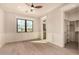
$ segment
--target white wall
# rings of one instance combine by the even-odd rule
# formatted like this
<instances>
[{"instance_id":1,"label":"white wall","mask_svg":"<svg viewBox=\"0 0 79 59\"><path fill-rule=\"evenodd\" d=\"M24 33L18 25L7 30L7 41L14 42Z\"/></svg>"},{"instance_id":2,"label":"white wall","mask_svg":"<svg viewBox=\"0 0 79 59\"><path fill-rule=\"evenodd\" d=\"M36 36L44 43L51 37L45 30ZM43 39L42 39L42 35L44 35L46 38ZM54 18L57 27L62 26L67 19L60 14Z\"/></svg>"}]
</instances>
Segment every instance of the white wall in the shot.
<instances>
[{"instance_id":1,"label":"white wall","mask_svg":"<svg viewBox=\"0 0 79 59\"><path fill-rule=\"evenodd\" d=\"M5 37L6 38L5 41L7 42L11 42L18 41L27 40L40 38L39 31L40 31L39 28L40 24L39 26L39 19L37 18L31 18L23 15L11 13L9 12L5 12L5 34L6 32ZM16 29L17 30L16 26L17 28L16 18L20 18L24 19L33 20L33 32L29 32L21 33L17 33Z\"/></svg>"},{"instance_id":2,"label":"white wall","mask_svg":"<svg viewBox=\"0 0 79 59\"><path fill-rule=\"evenodd\" d=\"M64 47L64 18L63 20L64 15L63 10L62 12L61 8L58 8L50 12L47 16L47 22L46 20L47 26L47 41L48 41L61 47Z\"/></svg>"},{"instance_id":3,"label":"white wall","mask_svg":"<svg viewBox=\"0 0 79 59\"><path fill-rule=\"evenodd\" d=\"M0 9L0 48L5 42L4 38L5 40L5 37L4 26L5 26L4 23L4 14L3 10Z\"/></svg>"}]
</instances>

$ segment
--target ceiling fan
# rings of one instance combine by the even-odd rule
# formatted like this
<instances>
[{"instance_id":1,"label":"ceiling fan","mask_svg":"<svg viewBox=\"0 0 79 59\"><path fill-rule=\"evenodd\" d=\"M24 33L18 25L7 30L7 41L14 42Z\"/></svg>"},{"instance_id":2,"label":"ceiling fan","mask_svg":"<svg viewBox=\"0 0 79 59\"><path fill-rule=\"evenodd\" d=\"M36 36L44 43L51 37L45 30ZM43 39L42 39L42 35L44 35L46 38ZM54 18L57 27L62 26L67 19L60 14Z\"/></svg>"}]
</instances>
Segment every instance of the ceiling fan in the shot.
<instances>
[{"instance_id":1,"label":"ceiling fan","mask_svg":"<svg viewBox=\"0 0 79 59\"><path fill-rule=\"evenodd\" d=\"M39 5L35 5L32 3L33 4L24 3L32 8L30 9L31 13L35 8L38 9L42 8L44 6Z\"/></svg>"},{"instance_id":2,"label":"ceiling fan","mask_svg":"<svg viewBox=\"0 0 79 59\"><path fill-rule=\"evenodd\" d=\"M32 3L33 4L25 3L27 5L31 7L36 8L38 9L44 7L40 5L35 5Z\"/></svg>"}]
</instances>

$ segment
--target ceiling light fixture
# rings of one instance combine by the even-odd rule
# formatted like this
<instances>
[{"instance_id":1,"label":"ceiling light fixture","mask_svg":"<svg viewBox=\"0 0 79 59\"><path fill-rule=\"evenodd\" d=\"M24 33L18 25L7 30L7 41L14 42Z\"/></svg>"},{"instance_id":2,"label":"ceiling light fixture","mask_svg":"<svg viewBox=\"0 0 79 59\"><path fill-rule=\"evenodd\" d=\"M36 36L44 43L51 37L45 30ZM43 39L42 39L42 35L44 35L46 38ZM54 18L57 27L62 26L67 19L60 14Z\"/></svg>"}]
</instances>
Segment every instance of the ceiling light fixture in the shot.
<instances>
[{"instance_id":1,"label":"ceiling light fixture","mask_svg":"<svg viewBox=\"0 0 79 59\"><path fill-rule=\"evenodd\" d=\"M32 3L30 11L33 12L35 8L34 7L33 3Z\"/></svg>"},{"instance_id":2,"label":"ceiling light fixture","mask_svg":"<svg viewBox=\"0 0 79 59\"><path fill-rule=\"evenodd\" d=\"M39 9L43 7L44 6L39 5L35 5L32 3L31 5L27 3L25 4L31 7L30 10L30 12L34 12L36 10L34 9Z\"/></svg>"}]
</instances>

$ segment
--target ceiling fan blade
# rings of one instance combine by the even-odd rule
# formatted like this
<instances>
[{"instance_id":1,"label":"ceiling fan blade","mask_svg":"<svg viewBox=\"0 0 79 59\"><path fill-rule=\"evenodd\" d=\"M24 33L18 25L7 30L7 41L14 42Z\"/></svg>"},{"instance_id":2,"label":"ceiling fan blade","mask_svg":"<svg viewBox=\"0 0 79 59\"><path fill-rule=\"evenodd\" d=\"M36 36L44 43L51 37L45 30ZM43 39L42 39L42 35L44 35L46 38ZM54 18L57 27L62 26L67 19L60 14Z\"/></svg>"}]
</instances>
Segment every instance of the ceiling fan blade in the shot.
<instances>
[{"instance_id":1,"label":"ceiling fan blade","mask_svg":"<svg viewBox=\"0 0 79 59\"><path fill-rule=\"evenodd\" d=\"M30 4L26 3L24 3L28 6L32 6Z\"/></svg>"},{"instance_id":2,"label":"ceiling fan blade","mask_svg":"<svg viewBox=\"0 0 79 59\"><path fill-rule=\"evenodd\" d=\"M32 4L26 3L25 2L26 5L31 7L39 9L43 7L43 6L40 5L34 6L33 2Z\"/></svg>"},{"instance_id":3,"label":"ceiling fan blade","mask_svg":"<svg viewBox=\"0 0 79 59\"><path fill-rule=\"evenodd\" d=\"M35 6L35 8L42 8L44 6Z\"/></svg>"}]
</instances>

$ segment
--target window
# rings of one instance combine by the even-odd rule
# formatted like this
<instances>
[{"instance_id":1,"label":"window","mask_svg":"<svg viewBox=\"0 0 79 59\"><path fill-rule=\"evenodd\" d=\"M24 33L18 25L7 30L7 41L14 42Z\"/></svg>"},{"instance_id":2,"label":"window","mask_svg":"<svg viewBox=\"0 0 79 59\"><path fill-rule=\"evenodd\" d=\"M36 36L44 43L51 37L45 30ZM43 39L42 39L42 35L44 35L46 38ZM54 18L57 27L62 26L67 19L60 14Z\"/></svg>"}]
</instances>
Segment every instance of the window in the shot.
<instances>
[{"instance_id":1,"label":"window","mask_svg":"<svg viewBox=\"0 0 79 59\"><path fill-rule=\"evenodd\" d=\"M18 32L25 32L25 21L26 20L18 19Z\"/></svg>"},{"instance_id":2,"label":"window","mask_svg":"<svg viewBox=\"0 0 79 59\"><path fill-rule=\"evenodd\" d=\"M32 32L33 31L32 26L33 28L33 23L32 25L33 21L29 20L26 21L27 25L26 23L27 27L27 32Z\"/></svg>"},{"instance_id":3,"label":"window","mask_svg":"<svg viewBox=\"0 0 79 59\"><path fill-rule=\"evenodd\" d=\"M33 30L33 21L31 20L19 19L18 18L17 24L18 22L17 27L17 32L32 32Z\"/></svg>"}]
</instances>

